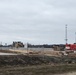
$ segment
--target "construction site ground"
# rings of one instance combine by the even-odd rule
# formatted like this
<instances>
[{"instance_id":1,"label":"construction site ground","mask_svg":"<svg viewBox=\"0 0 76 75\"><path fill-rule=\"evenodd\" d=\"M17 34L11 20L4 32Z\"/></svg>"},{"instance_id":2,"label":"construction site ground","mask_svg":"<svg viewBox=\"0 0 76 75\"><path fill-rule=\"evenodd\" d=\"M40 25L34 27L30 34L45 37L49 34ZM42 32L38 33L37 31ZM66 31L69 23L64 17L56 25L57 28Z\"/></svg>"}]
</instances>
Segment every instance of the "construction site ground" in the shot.
<instances>
[{"instance_id":1,"label":"construction site ground","mask_svg":"<svg viewBox=\"0 0 76 75\"><path fill-rule=\"evenodd\" d=\"M15 54L20 55L28 55L26 54L33 55L40 55L53 56L61 56L62 55L61 51L48 50L42 50L36 51L38 50L19 50L15 49L17 50L11 49L7 50L0 50L0 53L11 53L17 55Z\"/></svg>"}]
</instances>

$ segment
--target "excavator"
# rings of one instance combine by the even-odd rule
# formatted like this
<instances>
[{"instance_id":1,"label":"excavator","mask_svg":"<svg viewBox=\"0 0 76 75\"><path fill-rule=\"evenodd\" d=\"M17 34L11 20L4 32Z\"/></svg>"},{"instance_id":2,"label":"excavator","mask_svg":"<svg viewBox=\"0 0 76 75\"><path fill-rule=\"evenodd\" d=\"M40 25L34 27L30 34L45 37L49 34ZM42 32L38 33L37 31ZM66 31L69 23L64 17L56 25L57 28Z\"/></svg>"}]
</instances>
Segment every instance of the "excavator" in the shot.
<instances>
[{"instance_id":1,"label":"excavator","mask_svg":"<svg viewBox=\"0 0 76 75\"><path fill-rule=\"evenodd\" d=\"M21 42L13 42L13 47L19 48L20 47L24 47L23 43Z\"/></svg>"}]
</instances>

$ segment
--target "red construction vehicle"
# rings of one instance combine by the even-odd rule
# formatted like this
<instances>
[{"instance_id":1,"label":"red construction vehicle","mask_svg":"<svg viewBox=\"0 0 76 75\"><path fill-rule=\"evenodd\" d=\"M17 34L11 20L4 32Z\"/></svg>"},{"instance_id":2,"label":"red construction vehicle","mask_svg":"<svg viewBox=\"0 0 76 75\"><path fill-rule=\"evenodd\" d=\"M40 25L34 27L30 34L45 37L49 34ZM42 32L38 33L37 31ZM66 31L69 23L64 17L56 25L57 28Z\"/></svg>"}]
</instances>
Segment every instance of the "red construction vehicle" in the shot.
<instances>
[{"instance_id":1,"label":"red construction vehicle","mask_svg":"<svg viewBox=\"0 0 76 75\"><path fill-rule=\"evenodd\" d=\"M76 43L72 44L66 44L65 49L68 50L76 50Z\"/></svg>"}]
</instances>

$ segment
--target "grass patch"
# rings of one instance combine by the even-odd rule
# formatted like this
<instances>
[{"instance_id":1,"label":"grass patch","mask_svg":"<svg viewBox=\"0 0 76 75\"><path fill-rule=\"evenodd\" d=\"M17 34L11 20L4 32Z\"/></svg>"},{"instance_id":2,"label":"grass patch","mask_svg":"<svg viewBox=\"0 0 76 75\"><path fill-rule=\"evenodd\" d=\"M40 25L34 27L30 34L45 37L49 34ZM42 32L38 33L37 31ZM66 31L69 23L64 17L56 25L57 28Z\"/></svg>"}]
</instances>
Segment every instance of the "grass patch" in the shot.
<instances>
[{"instance_id":1,"label":"grass patch","mask_svg":"<svg viewBox=\"0 0 76 75\"><path fill-rule=\"evenodd\" d=\"M0 68L0 75L51 75L56 74L69 72L76 71L76 64L66 65L67 64L63 65L52 65L54 66L50 65L40 65L34 66L36 65L32 66L23 66L25 67L19 66L13 66L15 67L12 66L8 67L4 67Z\"/></svg>"}]
</instances>

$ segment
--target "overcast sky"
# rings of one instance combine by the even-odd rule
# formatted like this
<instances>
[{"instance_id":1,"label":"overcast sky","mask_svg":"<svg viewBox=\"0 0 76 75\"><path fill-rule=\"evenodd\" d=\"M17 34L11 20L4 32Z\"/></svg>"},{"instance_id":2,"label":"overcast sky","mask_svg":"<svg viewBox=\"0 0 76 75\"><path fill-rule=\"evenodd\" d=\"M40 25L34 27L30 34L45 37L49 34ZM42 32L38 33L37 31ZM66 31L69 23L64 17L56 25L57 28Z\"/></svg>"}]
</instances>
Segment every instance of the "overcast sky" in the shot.
<instances>
[{"instance_id":1,"label":"overcast sky","mask_svg":"<svg viewBox=\"0 0 76 75\"><path fill-rule=\"evenodd\" d=\"M67 23L68 27L68 43L74 43L75 41L76 24L76 0L0 0L0 42L4 43L8 43L9 44L13 42L11 41L22 41L24 43L28 43L26 42L33 44L64 44L65 42L65 26Z\"/></svg>"}]
</instances>

